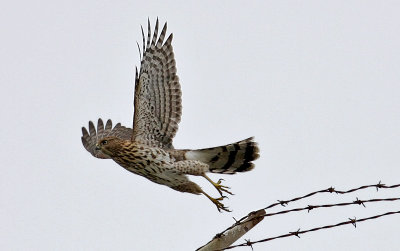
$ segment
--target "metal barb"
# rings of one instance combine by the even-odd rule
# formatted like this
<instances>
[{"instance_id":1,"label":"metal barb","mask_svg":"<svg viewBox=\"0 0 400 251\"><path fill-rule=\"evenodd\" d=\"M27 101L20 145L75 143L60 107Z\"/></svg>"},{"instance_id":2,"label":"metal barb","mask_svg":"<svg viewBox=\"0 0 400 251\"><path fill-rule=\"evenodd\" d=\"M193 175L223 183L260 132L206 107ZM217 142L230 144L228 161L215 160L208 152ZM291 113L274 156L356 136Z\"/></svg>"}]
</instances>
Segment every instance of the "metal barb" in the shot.
<instances>
[{"instance_id":1,"label":"metal barb","mask_svg":"<svg viewBox=\"0 0 400 251\"><path fill-rule=\"evenodd\" d=\"M251 247L251 250L255 250L253 248L252 241L251 243L250 239L245 239L246 243L246 245Z\"/></svg>"},{"instance_id":2,"label":"metal barb","mask_svg":"<svg viewBox=\"0 0 400 251\"><path fill-rule=\"evenodd\" d=\"M315 206L309 205L307 207L308 212L309 212L315 208Z\"/></svg>"},{"instance_id":3,"label":"metal barb","mask_svg":"<svg viewBox=\"0 0 400 251\"><path fill-rule=\"evenodd\" d=\"M357 221L355 216L354 219L350 218L349 219L352 225L356 228L356 223Z\"/></svg>"},{"instance_id":4,"label":"metal barb","mask_svg":"<svg viewBox=\"0 0 400 251\"><path fill-rule=\"evenodd\" d=\"M290 234L296 236L296 237L300 238L299 234L300 230L300 227L297 231L293 232L289 232Z\"/></svg>"},{"instance_id":5,"label":"metal barb","mask_svg":"<svg viewBox=\"0 0 400 251\"><path fill-rule=\"evenodd\" d=\"M279 200L277 201L282 205L280 206L286 207L288 205L288 201L285 201L281 200L283 201Z\"/></svg>"},{"instance_id":6,"label":"metal barb","mask_svg":"<svg viewBox=\"0 0 400 251\"><path fill-rule=\"evenodd\" d=\"M379 188L383 188L387 185L381 183L381 182L380 180L376 186L377 193Z\"/></svg>"},{"instance_id":7,"label":"metal barb","mask_svg":"<svg viewBox=\"0 0 400 251\"><path fill-rule=\"evenodd\" d=\"M358 199L358 197L356 197L356 201L353 202L359 205L361 205L365 208L366 207L363 201Z\"/></svg>"}]
</instances>

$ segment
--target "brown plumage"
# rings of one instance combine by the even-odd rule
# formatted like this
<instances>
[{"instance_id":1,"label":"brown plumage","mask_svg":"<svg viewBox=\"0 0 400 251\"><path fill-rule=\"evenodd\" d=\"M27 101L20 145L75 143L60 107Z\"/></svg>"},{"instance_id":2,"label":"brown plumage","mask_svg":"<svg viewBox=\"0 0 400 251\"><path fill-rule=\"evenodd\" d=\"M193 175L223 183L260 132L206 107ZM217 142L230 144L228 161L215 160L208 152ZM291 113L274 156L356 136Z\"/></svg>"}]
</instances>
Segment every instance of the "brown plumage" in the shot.
<instances>
[{"instance_id":1,"label":"brown plumage","mask_svg":"<svg viewBox=\"0 0 400 251\"><path fill-rule=\"evenodd\" d=\"M134 106L134 116L133 129L127 128L118 123L113 129L111 120L107 121L106 126L100 118L97 124L97 130L90 120L89 125L89 130L82 128L82 142L84 146L95 158L110 158L129 171L142 176L156 183L168 186L178 191L196 194L203 194L213 202L219 210L229 211L221 202L225 193L231 194L228 187L222 185L221 180L214 182L205 174L209 172L227 174L250 171L254 168L253 161L259 157L259 150L257 144L250 138L234 143L223 146L196 150L180 150L174 149L172 141L177 131L181 116L181 90L176 71L175 61L172 46L172 34L164 41L167 27L166 23L158 36L158 28L159 24L157 20L153 36L151 36L150 22L148 25L147 40L142 29L143 41L143 52L140 71L136 70ZM206 193L195 183L189 180L187 175L204 176L217 190L222 197L213 198Z\"/></svg>"}]
</instances>

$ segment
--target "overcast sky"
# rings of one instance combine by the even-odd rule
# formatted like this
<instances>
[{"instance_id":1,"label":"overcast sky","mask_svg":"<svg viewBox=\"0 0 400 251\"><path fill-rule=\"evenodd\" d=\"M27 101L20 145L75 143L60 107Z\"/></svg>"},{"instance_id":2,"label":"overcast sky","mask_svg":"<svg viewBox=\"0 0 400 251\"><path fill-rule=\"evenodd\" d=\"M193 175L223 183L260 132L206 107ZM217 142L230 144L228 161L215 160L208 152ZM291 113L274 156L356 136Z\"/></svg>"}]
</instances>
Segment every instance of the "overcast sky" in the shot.
<instances>
[{"instance_id":1,"label":"overcast sky","mask_svg":"<svg viewBox=\"0 0 400 251\"><path fill-rule=\"evenodd\" d=\"M0 9L1 144L0 205L0 250L193 250L209 241L212 237L249 212L276 202L333 186L340 190L378 182L400 184L400 3L395 1L201 1L98 1L23 1L2 2ZM232 176L211 175L213 179L223 178L235 194L225 201L233 213L219 213L207 198L178 192L129 173L112 161L93 158L81 145L81 127L101 117L128 126L132 125L134 68L140 62L136 42L141 40L140 25L146 25L148 16L153 24L158 15L161 23L168 21L168 32L174 32L173 44L183 96L183 117L174 143L176 148L200 148L226 144L252 136L260 143L261 155L253 171ZM299 239L294 237L255 245L255 250L392 250L399 247L400 214L364 223L311 233ZM293 231L336 223L355 217L360 218L400 209L400 202L394 202L336 209L325 209L268 218L241 239L256 240ZM398 197L399 189L390 191L372 189L345 197L329 194L294 203L294 208L312 204L346 202L361 199ZM193 178L207 191L216 196L214 189L203 179Z\"/></svg>"}]
</instances>

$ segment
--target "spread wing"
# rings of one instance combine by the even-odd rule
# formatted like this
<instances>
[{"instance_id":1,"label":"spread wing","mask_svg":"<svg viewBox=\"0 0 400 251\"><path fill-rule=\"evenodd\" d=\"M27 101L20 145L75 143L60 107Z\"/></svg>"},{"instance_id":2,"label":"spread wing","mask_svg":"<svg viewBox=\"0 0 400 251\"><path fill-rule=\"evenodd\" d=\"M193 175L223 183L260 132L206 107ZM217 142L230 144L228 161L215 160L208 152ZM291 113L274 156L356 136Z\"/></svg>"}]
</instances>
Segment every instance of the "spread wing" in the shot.
<instances>
[{"instance_id":1,"label":"spread wing","mask_svg":"<svg viewBox=\"0 0 400 251\"><path fill-rule=\"evenodd\" d=\"M101 139L108 136L114 136L123 139L130 140L132 133L132 129L124 127L120 123L116 124L114 128L112 128L112 122L109 118L104 128L103 120L98 118L97 131L92 121L89 122L89 131L84 127L82 127L82 132L83 136L81 137L83 145L87 151L88 151L95 157L104 159L109 158L104 154L100 151L95 149L96 143Z\"/></svg>"},{"instance_id":2,"label":"spread wing","mask_svg":"<svg viewBox=\"0 0 400 251\"><path fill-rule=\"evenodd\" d=\"M134 116L132 140L138 142L151 146L165 148L173 148L172 144L172 140L177 131L181 116L181 90L178 77L176 74L176 67L173 50L171 43L173 36L171 33L164 43L167 26L166 22L159 36L158 35L158 29L159 23L157 18L154 32L151 38L150 22L148 22L148 32L146 41L142 27L143 45L143 54L141 62L140 72L136 71L134 104L135 108L134 112Z\"/></svg>"}]
</instances>

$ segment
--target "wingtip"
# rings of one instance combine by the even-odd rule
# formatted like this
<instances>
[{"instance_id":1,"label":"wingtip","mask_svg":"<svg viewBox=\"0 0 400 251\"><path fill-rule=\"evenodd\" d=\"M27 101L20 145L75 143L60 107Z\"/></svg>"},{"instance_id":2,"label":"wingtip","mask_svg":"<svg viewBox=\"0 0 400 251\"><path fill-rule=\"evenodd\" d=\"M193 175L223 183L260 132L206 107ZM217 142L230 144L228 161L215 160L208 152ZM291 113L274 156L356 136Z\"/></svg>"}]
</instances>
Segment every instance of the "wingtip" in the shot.
<instances>
[{"instance_id":1,"label":"wingtip","mask_svg":"<svg viewBox=\"0 0 400 251\"><path fill-rule=\"evenodd\" d=\"M173 33L171 33L168 37L165 42L165 44L169 44L170 45L172 41L173 37Z\"/></svg>"},{"instance_id":2,"label":"wingtip","mask_svg":"<svg viewBox=\"0 0 400 251\"><path fill-rule=\"evenodd\" d=\"M108 119L106 123L106 125L105 129L106 129L110 130L112 127L112 123L111 119Z\"/></svg>"},{"instance_id":3,"label":"wingtip","mask_svg":"<svg viewBox=\"0 0 400 251\"><path fill-rule=\"evenodd\" d=\"M85 137L89 135L89 134L86 128L84 127L82 127L82 134L83 136L81 137Z\"/></svg>"}]
</instances>

